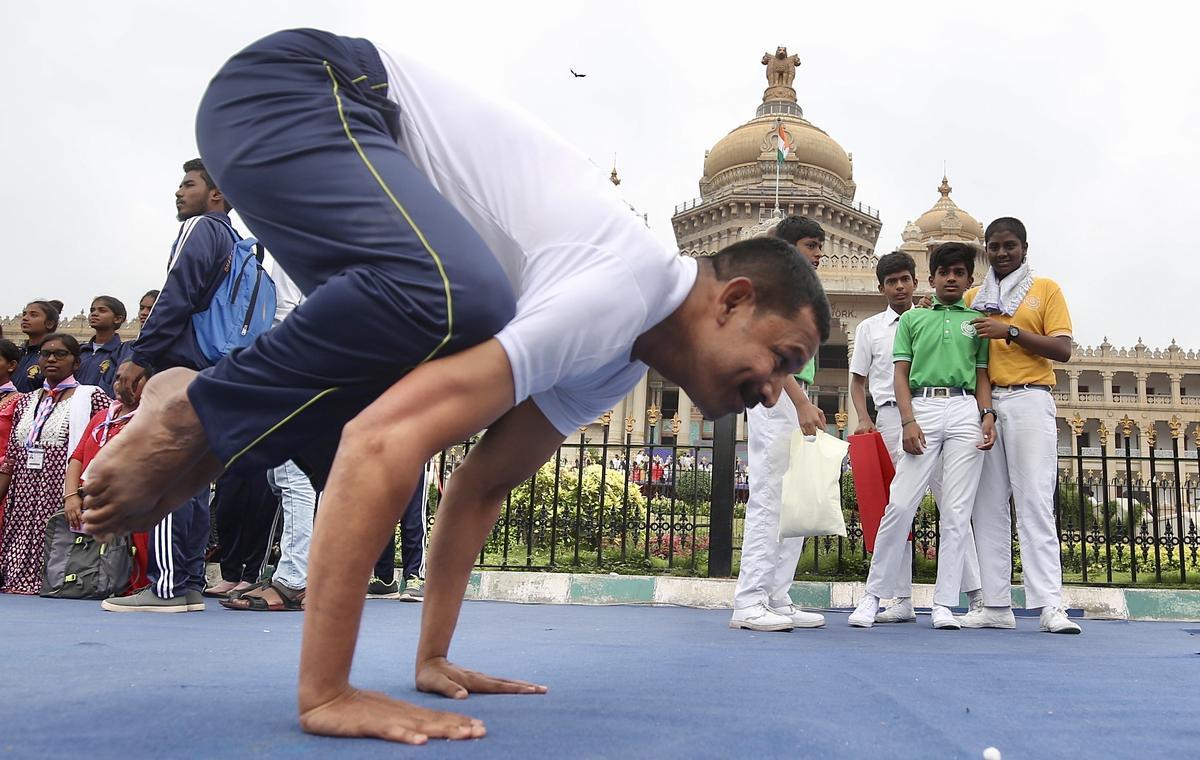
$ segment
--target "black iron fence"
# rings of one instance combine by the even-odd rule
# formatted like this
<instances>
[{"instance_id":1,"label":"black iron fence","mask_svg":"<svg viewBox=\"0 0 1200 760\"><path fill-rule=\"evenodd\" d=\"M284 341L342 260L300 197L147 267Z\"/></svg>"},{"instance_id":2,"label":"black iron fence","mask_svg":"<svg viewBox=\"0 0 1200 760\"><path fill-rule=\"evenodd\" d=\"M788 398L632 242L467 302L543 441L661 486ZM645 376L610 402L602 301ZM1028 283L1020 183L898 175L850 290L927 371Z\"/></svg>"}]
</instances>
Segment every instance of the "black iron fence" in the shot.
<instances>
[{"instance_id":1,"label":"black iron fence","mask_svg":"<svg viewBox=\"0 0 1200 760\"><path fill-rule=\"evenodd\" d=\"M649 573L709 574L710 530L714 452L713 445L633 444L629 433L621 444L608 441L607 429L599 441L590 441L585 434L566 442L532 477L511 491L476 563L480 568ZM433 528L440 491L474 444L473 440L443 451L436 461L439 479L430 485L429 522ZM748 491L744 470L735 476L735 494L744 499Z\"/></svg>"},{"instance_id":2,"label":"black iron fence","mask_svg":"<svg viewBox=\"0 0 1200 760\"><path fill-rule=\"evenodd\" d=\"M692 445L634 444L628 433L620 443L610 443L607 428L596 441L583 434L567 442L531 478L510 493L478 559L479 568L496 569L728 576L737 572L748 484L744 465L735 456L732 417L716 422L713 441ZM1060 456L1055 502L1064 578L1070 584L1200 585L1200 474L1195 450L1181 451L1182 438L1173 438L1170 450L1132 450L1127 436L1123 447L1088 449L1079 444ZM797 578L863 580L869 567L851 476L844 474L842 494L848 535L807 540ZM936 503L928 495L913 523L914 579L931 581L936 575L938 520ZM439 478L430 487L429 525L434 525L439 491L473 444L473 440L444 451L437 460ZM1013 519L1013 582L1020 583L1020 545Z\"/></svg>"}]
</instances>

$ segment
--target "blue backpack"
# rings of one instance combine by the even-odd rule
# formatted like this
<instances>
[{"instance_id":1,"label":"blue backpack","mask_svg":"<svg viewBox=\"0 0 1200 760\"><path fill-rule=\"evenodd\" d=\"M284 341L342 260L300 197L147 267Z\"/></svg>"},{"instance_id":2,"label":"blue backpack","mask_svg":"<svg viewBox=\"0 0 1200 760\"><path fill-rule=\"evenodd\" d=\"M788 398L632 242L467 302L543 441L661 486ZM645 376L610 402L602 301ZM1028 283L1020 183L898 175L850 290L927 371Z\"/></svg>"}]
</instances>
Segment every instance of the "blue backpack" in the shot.
<instances>
[{"instance_id":1,"label":"blue backpack","mask_svg":"<svg viewBox=\"0 0 1200 760\"><path fill-rule=\"evenodd\" d=\"M269 330L273 323L276 307L276 285L263 267L261 247L255 238L239 238L233 227L223 222L234 240L231 252L225 260L222 273L207 307L203 311L193 314L192 322L198 346L202 354L213 364L236 348L248 346L259 335Z\"/></svg>"}]
</instances>

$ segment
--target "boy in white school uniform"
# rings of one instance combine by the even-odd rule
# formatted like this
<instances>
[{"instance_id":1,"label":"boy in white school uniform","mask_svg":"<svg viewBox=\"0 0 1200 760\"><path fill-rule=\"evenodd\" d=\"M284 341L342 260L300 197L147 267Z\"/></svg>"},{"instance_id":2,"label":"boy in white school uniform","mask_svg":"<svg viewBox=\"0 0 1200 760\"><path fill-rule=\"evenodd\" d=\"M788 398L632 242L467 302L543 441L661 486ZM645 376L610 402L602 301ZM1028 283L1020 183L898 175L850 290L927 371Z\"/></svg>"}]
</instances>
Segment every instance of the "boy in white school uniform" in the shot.
<instances>
[{"instance_id":1,"label":"boy in white school uniform","mask_svg":"<svg viewBox=\"0 0 1200 760\"><path fill-rule=\"evenodd\" d=\"M798 427L808 436L825 426L824 414L806 395L815 375L815 361L809 361L802 371L787 379L778 402L772 407L759 406L747 409L749 477L750 493L746 508L740 566L734 597L734 610L729 624L730 628L760 631L786 631L795 628L819 628L826 622L821 614L802 610L793 604L789 594L804 543L803 537L780 539L779 532L782 480L789 464L789 448L786 443ZM819 267L825 234L819 223L805 217L790 216L780 222L770 234L795 246L814 269Z\"/></svg>"},{"instance_id":2,"label":"boy in white school uniform","mask_svg":"<svg viewBox=\"0 0 1200 760\"><path fill-rule=\"evenodd\" d=\"M902 315L912 307L916 280L916 266L912 257L900 250L881 256L876 268L879 289L889 304L884 311L863 321L856 329L852 358L850 364L851 377L850 396L859 420L855 435L879 431L895 465L902 454L900 416L895 397L893 351L896 329ZM916 620L911 600L912 566L907 563L895 589L887 595L897 601L876 615L874 623L896 623ZM962 590L966 592L972 609L982 606L982 598L979 565L973 535L968 533L962 577ZM930 480L936 502L941 503L941 473L936 470ZM876 408L876 418L873 423L867 409L866 395L868 387ZM906 542L905 553L911 557L911 542Z\"/></svg>"},{"instance_id":3,"label":"boy in white school uniform","mask_svg":"<svg viewBox=\"0 0 1200 760\"><path fill-rule=\"evenodd\" d=\"M961 298L972 282L974 250L965 244L949 243L937 247L930 256L931 282L937 294L931 309L908 309L899 320L894 347L896 400L900 415L903 450L891 488L891 499L882 518L864 595L850 617L850 626L871 627L878 612L880 598L893 592L910 559L904 549L912 519L936 468L942 468L943 502L940 506L939 560L932 613L933 628L956 629L961 626L949 609L958 603L970 521L985 450L993 445L995 412L990 408L991 392L987 371L988 343L977 335L971 320L981 315L966 308Z\"/></svg>"}]
</instances>

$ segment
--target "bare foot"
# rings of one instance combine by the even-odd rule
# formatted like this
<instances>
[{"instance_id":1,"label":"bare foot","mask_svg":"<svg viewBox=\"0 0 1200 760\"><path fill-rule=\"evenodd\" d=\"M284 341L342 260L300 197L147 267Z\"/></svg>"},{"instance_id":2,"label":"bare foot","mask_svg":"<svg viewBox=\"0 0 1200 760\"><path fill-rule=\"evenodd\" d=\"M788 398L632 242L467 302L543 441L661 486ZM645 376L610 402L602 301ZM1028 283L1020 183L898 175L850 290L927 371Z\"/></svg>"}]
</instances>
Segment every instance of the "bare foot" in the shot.
<instances>
[{"instance_id":1,"label":"bare foot","mask_svg":"<svg viewBox=\"0 0 1200 760\"><path fill-rule=\"evenodd\" d=\"M471 693L508 694L545 694L548 690L546 686L519 680L495 677L457 666L443 657L437 657L419 664L416 673L416 685L419 691L438 694L455 699L465 699Z\"/></svg>"},{"instance_id":2,"label":"bare foot","mask_svg":"<svg viewBox=\"0 0 1200 760\"><path fill-rule=\"evenodd\" d=\"M481 721L460 714L432 710L391 698L382 693L349 688L346 692L319 706L303 711L300 716L300 726L308 733L331 736L368 737L411 744L423 744L430 738L461 739L474 739L486 736L486 729Z\"/></svg>"},{"instance_id":3,"label":"bare foot","mask_svg":"<svg viewBox=\"0 0 1200 760\"><path fill-rule=\"evenodd\" d=\"M214 462L204 431L187 397L187 389L197 372L176 367L155 375L146 385L138 412L125 430L99 453L87 472L83 519L83 529L94 535L107 535L149 528L193 495L201 486L193 486L198 477L206 477ZM197 474L197 464L205 471Z\"/></svg>"}]
</instances>

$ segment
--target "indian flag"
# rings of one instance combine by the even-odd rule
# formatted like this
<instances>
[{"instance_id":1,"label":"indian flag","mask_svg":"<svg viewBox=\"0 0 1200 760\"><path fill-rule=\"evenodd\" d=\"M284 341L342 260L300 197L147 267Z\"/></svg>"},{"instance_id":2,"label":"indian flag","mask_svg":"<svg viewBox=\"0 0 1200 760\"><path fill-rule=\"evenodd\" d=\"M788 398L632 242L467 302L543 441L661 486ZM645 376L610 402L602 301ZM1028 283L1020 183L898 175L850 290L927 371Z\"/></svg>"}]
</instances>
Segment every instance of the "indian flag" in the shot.
<instances>
[{"instance_id":1,"label":"indian flag","mask_svg":"<svg viewBox=\"0 0 1200 760\"><path fill-rule=\"evenodd\" d=\"M774 132L772 136L775 143L777 158L777 162L781 164L784 162L792 146L792 143L783 126L782 123L777 122Z\"/></svg>"}]
</instances>

